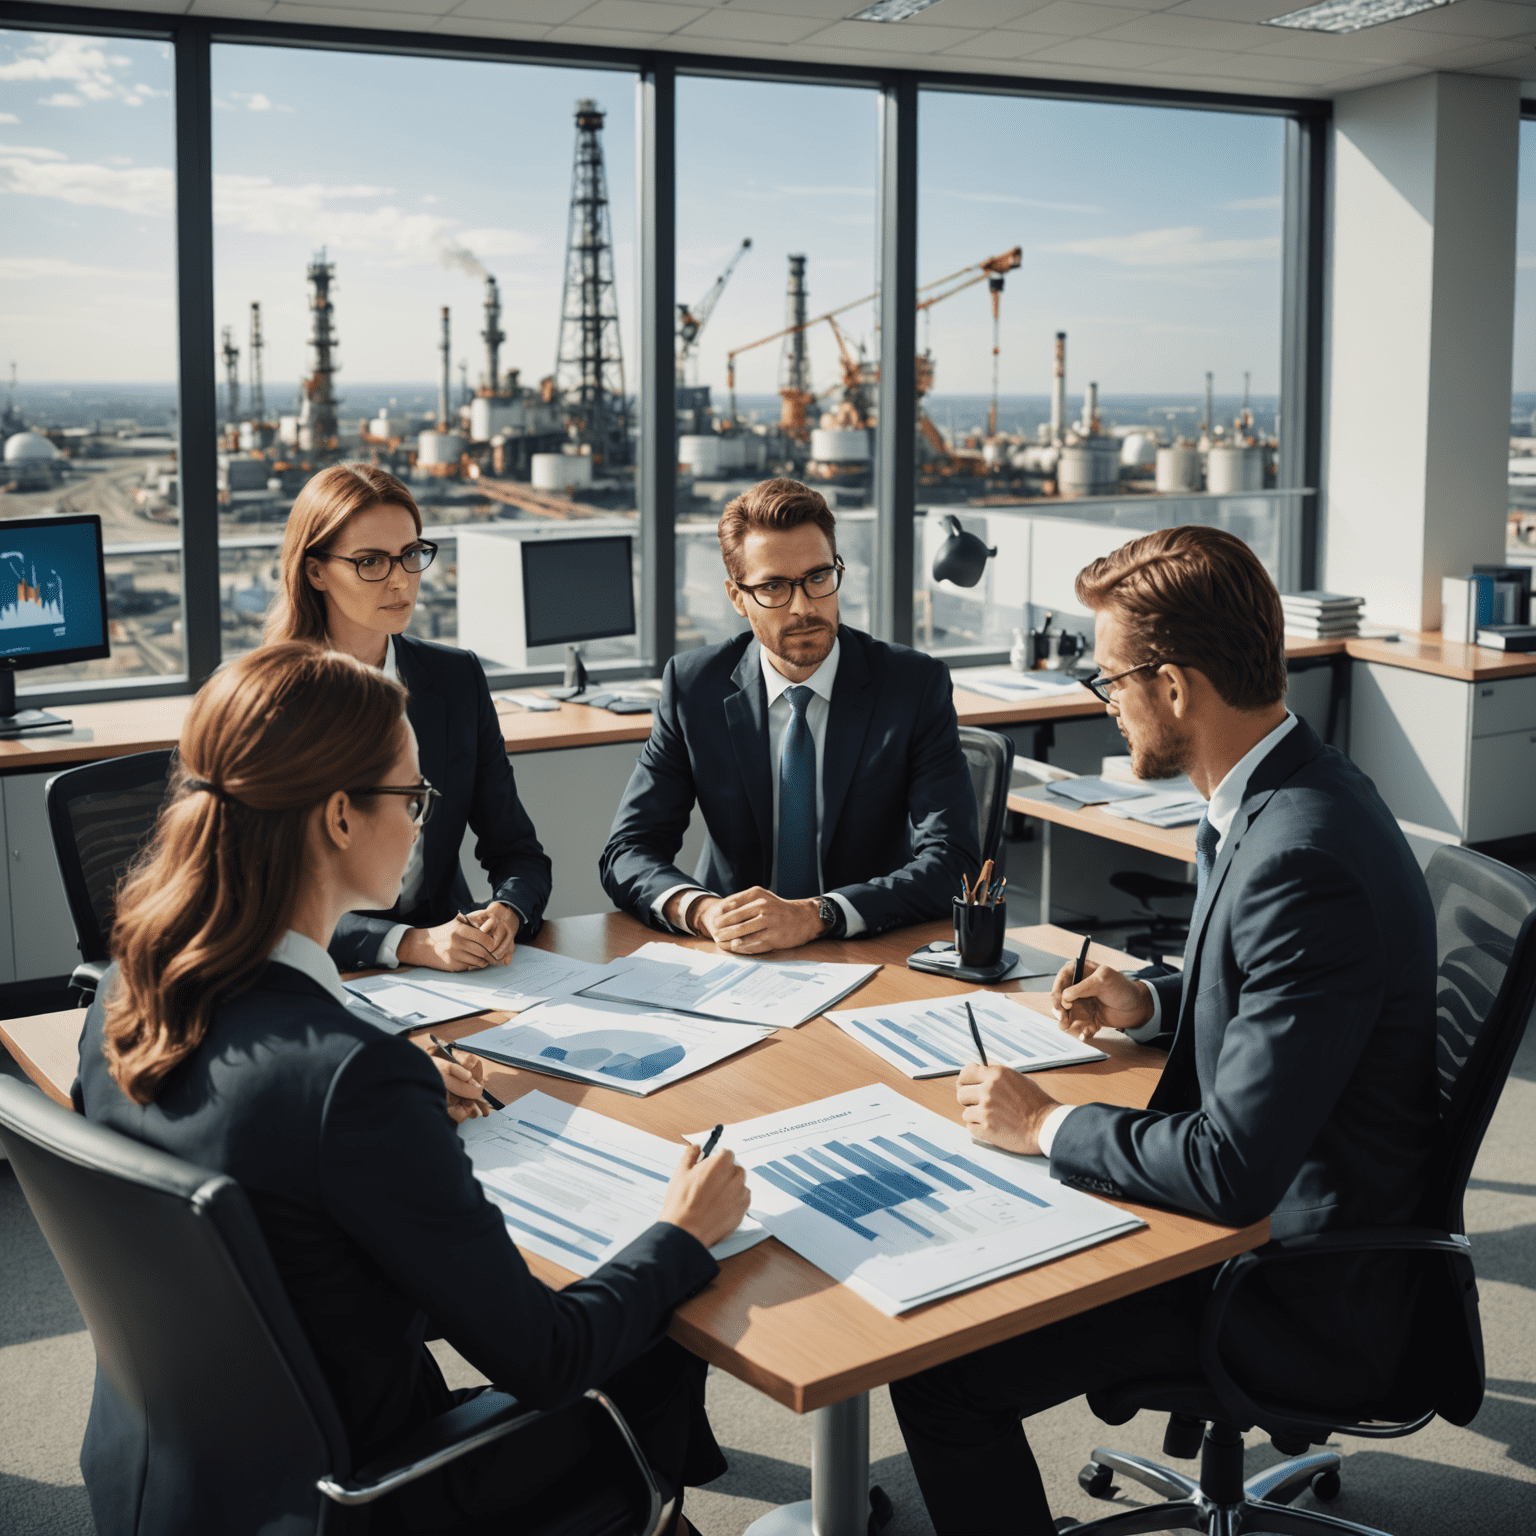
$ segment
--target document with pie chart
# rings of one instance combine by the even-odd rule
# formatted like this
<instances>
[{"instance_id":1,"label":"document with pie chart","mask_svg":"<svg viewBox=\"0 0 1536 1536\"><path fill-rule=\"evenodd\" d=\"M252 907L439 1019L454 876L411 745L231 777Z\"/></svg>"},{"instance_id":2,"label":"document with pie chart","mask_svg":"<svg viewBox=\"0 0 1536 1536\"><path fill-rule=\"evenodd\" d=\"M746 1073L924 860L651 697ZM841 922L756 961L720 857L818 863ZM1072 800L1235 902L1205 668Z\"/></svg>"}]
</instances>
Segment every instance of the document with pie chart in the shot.
<instances>
[{"instance_id":1,"label":"document with pie chart","mask_svg":"<svg viewBox=\"0 0 1536 1536\"><path fill-rule=\"evenodd\" d=\"M455 1042L466 1050L505 1064L587 1082L643 1097L752 1046L775 1032L772 1028L745 1025L593 998L577 997L552 1000L529 1007L509 1022Z\"/></svg>"}]
</instances>

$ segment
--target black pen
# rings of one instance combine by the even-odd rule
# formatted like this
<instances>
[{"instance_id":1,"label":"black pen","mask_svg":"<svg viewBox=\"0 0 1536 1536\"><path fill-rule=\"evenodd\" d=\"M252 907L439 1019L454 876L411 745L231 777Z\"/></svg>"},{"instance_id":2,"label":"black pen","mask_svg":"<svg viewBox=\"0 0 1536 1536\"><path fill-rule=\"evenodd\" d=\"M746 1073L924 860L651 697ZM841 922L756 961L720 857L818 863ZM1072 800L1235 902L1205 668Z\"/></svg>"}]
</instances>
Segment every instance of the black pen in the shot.
<instances>
[{"instance_id":1,"label":"black pen","mask_svg":"<svg viewBox=\"0 0 1536 1536\"><path fill-rule=\"evenodd\" d=\"M429 1034L428 1038L447 1060L462 1066L463 1064L455 1054L452 1047L434 1034ZM506 1107L503 1102L498 1099L482 1086L482 1096L493 1111L500 1111Z\"/></svg>"},{"instance_id":2,"label":"black pen","mask_svg":"<svg viewBox=\"0 0 1536 1536\"><path fill-rule=\"evenodd\" d=\"M710 1133L701 1151L700 1161L709 1157L722 1136L724 1128L723 1124L717 1124Z\"/></svg>"},{"instance_id":3,"label":"black pen","mask_svg":"<svg viewBox=\"0 0 1536 1536\"><path fill-rule=\"evenodd\" d=\"M1073 985L1075 986L1082 981L1091 941L1091 934L1084 940L1074 968Z\"/></svg>"},{"instance_id":4,"label":"black pen","mask_svg":"<svg viewBox=\"0 0 1536 1536\"><path fill-rule=\"evenodd\" d=\"M974 1015L970 1001L965 1000L965 1009L970 1029L982 1066L989 1066L987 1055Z\"/></svg>"}]
</instances>

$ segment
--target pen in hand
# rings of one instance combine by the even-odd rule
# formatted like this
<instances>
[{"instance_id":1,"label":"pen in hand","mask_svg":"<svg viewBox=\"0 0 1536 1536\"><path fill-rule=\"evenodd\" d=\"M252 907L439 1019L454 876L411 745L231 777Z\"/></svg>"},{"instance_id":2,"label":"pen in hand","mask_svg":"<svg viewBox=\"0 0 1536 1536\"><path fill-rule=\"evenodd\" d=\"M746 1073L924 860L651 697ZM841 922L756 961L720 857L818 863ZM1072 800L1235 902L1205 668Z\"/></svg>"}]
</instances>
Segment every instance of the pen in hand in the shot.
<instances>
[{"instance_id":1,"label":"pen in hand","mask_svg":"<svg viewBox=\"0 0 1536 1536\"><path fill-rule=\"evenodd\" d=\"M989 1063L983 1041L976 1022L970 1001L966 999L965 1006L966 1014L973 1040L982 1066L987 1067Z\"/></svg>"},{"instance_id":2,"label":"pen in hand","mask_svg":"<svg viewBox=\"0 0 1536 1536\"><path fill-rule=\"evenodd\" d=\"M718 1143L723 1133L724 1127L723 1123L715 1125L704 1144L700 1156L700 1162L708 1158Z\"/></svg>"},{"instance_id":3,"label":"pen in hand","mask_svg":"<svg viewBox=\"0 0 1536 1536\"><path fill-rule=\"evenodd\" d=\"M1074 987L1082 981L1091 941L1091 936L1085 937L1074 967L1073 983Z\"/></svg>"},{"instance_id":4,"label":"pen in hand","mask_svg":"<svg viewBox=\"0 0 1536 1536\"><path fill-rule=\"evenodd\" d=\"M464 1066L449 1044L432 1033L428 1037L441 1056L457 1065ZM494 1112L506 1108L505 1104L493 1095L482 1084L481 1095Z\"/></svg>"}]
</instances>

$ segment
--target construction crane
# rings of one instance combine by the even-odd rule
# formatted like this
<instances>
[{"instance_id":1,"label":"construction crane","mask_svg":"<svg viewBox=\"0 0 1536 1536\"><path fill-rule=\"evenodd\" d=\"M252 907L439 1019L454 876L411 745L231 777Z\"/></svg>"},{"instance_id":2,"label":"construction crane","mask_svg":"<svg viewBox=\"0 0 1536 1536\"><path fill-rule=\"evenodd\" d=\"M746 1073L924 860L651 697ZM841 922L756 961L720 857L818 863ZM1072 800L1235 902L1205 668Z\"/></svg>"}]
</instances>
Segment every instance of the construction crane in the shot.
<instances>
[{"instance_id":1,"label":"construction crane","mask_svg":"<svg viewBox=\"0 0 1536 1536\"><path fill-rule=\"evenodd\" d=\"M234 344L232 327L224 326L222 332L222 353L226 367L227 411L228 424L236 424L239 419L239 405L240 387L238 366L239 350Z\"/></svg>"},{"instance_id":2,"label":"construction crane","mask_svg":"<svg viewBox=\"0 0 1536 1536\"><path fill-rule=\"evenodd\" d=\"M752 245L751 238L744 238L721 273L707 292L695 305L678 304L676 379L678 384L685 384L689 363L696 358L698 339L723 293L739 262Z\"/></svg>"}]
</instances>

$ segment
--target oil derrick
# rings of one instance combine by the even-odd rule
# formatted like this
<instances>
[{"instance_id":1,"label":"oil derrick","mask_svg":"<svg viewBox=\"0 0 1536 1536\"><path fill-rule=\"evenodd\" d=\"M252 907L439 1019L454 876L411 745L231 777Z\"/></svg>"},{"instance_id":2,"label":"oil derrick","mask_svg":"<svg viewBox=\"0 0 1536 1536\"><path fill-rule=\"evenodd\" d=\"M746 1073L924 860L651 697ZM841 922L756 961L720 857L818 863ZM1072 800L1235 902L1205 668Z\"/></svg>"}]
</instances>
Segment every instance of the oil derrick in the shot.
<instances>
[{"instance_id":1,"label":"oil derrick","mask_svg":"<svg viewBox=\"0 0 1536 1536\"><path fill-rule=\"evenodd\" d=\"M565 278L555 377L565 407L568 427L578 441L590 445L594 458L610 466L629 459L628 410L622 360L614 272L610 210L601 138L604 114L593 99L582 99L575 104L576 146L569 217Z\"/></svg>"},{"instance_id":2,"label":"oil derrick","mask_svg":"<svg viewBox=\"0 0 1536 1536\"><path fill-rule=\"evenodd\" d=\"M310 344L314 352L313 372L303 382L303 419L308 428L308 446L312 452L323 453L335 450L339 444L339 431L333 381L337 368L333 352L339 341L332 330L333 314L330 291L335 272L334 265L327 262L323 247L307 269L307 278L311 286L310 305L313 316L313 326Z\"/></svg>"},{"instance_id":3,"label":"oil derrick","mask_svg":"<svg viewBox=\"0 0 1536 1536\"><path fill-rule=\"evenodd\" d=\"M785 323L791 328L785 339L780 368L781 427L787 436L798 442L808 441L807 410L816 398L812 389L807 342L807 319L808 295L805 279L806 256L790 254Z\"/></svg>"},{"instance_id":4,"label":"oil derrick","mask_svg":"<svg viewBox=\"0 0 1536 1536\"><path fill-rule=\"evenodd\" d=\"M226 368L226 423L238 423L240 388L238 364L240 350L234 345L232 327L224 326L222 332L222 354Z\"/></svg>"},{"instance_id":5,"label":"oil derrick","mask_svg":"<svg viewBox=\"0 0 1536 1536\"><path fill-rule=\"evenodd\" d=\"M506 337L500 326L501 310L498 285L495 277L487 276L484 306L485 328L481 333L486 349L486 370L481 382L481 393L490 397L497 397L503 392L499 364L499 350Z\"/></svg>"},{"instance_id":6,"label":"oil derrick","mask_svg":"<svg viewBox=\"0 0 1536 1536\"><path fill-rule=\"evenodd\" d=\"M266 418L262 364L263 341L262 332L261 307L259 302L253 302L250 307L250 333L249 356L250 388L249 401L251 420L259 426Z\"/></svg>"}]
</instances>

